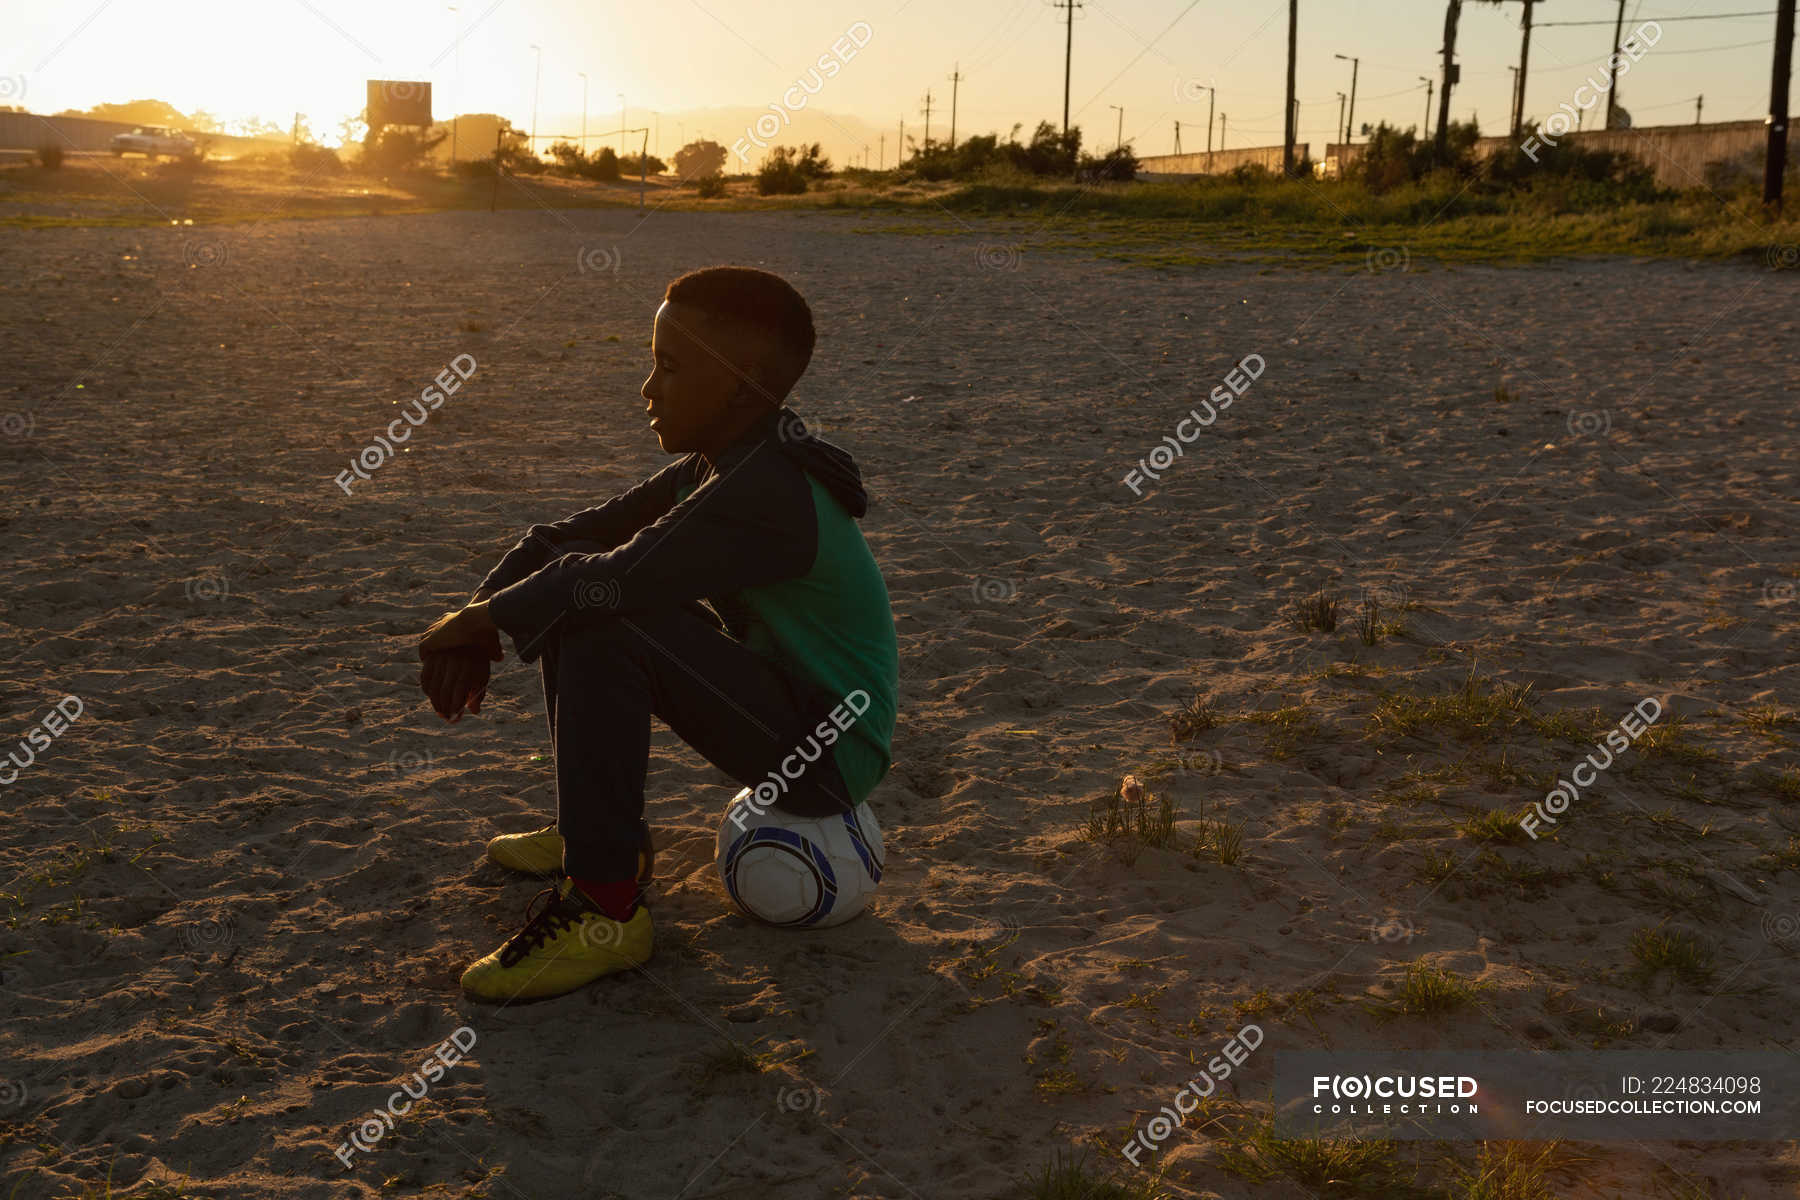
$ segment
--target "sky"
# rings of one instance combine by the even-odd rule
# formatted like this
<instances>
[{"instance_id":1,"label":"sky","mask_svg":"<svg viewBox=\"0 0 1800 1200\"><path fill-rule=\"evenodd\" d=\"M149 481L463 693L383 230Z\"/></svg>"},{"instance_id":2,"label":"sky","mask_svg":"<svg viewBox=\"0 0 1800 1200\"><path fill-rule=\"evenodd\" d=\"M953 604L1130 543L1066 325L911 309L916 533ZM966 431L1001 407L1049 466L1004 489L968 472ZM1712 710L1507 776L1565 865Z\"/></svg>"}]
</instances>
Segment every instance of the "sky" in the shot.
<instances>
[{"instance_id":1,"label":"sky","mask_svg":"<svg viewBox=\"0 0 1800 1200\"><path fill-rule=\"evenodd\" d=\"M541 149L555 136L580 137L586 72L588 133L597 135L625 125L652 127L652 151L664 156L701 133L731 148L762 110L783 125L772 142L821 141L834 163L892 158L902 121L909 140L923 135L926 90L931 91L933 140L947 134L953 71L958 71L957 134L1031 132L1039 120L1062 123L1065 22L1053 0L671 0L616 3L599 0L213 0L72 0L0 6L0 100L43 112L149 97L230 120L259 116L286 127L298 111L328 144L342 119L361 109L367 78L432 81L435 113L498 112L527 130L535 123ZM1075 15L1070 115L1088 149L1110 149L1120 129L1140 156L1171 152L1178 121L1183 151L1207 147L1209 85L1230 147L1281 142L1287 21L1286 0L1084 0ZM1356 56L1355 123L1417 125L1425 114L1425 76L1439 76L1443 0L1301 0L1298 45L1299 136L1318 156L1338 125L1338 93L1350 91ZM1668 17L1772 10L1777 0L1626 0L1626 31L1656 19L1661 35L1617 86L1635 125L1691 123L1701 93L1705 120L1761 119L1768 107L1774 17L1671 21ZM1569 98L1610 53L1615 0L1541 0L1536 9L1527 112L1541 117ZM1485 133L1504 132L1519 45L1518 0L1492 6L1470 0L1463 9L1452 117L1478 116ZM822 54L837 68L812 81ZM804 76L816 94L786 90Z\"/></svg>"}]
</instances>

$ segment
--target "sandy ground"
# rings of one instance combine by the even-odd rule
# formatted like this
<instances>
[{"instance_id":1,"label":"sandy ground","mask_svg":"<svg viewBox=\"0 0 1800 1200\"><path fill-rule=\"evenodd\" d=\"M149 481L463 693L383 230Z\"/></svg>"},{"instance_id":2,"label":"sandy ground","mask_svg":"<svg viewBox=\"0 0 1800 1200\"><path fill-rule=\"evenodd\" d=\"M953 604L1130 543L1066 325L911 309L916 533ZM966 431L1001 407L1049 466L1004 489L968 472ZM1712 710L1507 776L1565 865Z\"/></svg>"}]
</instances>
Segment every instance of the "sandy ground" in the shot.
<instances>
[{"instance_id":1,"label":"sandy ground","mask_svg":"<svg viewBox=\"0 0 1800 1200\"><path fill-rule=\"evenodd\" d=\"M1246 1022L1267 1035L1208 1119L1146 1154L1176 1195L1286 1197L1334 1192L1221 1169L1265 1114L1275 1055L1294 1048L1749 1048L1791 1054L1800 923L1794 890L1796 540L1795 277L1736 266L1622 261L1440 270L1396 252L1355 273L1228 267L1162 273L1032 248L1028 226L897 237L851 215L469 212L244 226L16 231L0 237L6 586L0 591L2 752L73 695L80 715L1 792L0 1195L66 1196L110 1178L132 1194L252 1197L998 1197L1072 1146L1133 1176L1118 1150ZM651 315L669 278L709 262L750 262L786 273L813 303L821 346L791 403L857 456L876 500L864 525L893 595L903 665L896 766L872 800L887 830L888 874L872 913L832 932L772 932L731 913L713 870L714 821L735 786L658 727L647 808L659 834L658 953L648 968L551 1002L499 1011L465 1001L457 974L516 927L537 887L482 862L486 837L542 823L553 797L537 672L507 659L483 716L444 726L416 690L416 636L468 593L524 526L596 503L665 462L640 417ZM1566 1145L1549 1180L1559 1196L1792 1196L1799 1173L1791 1143ZM1540 841L1471 832L1470 818L1523 811L1646 695L1682 733L1625 755ZM1395 706L1462 687L1528 683L1533 714L1578 713L1581 737L1510 725L1395 729ZM1091 806L1130 771L1178 802L1179 848L1140 851L1081 839ZM479 369L390 462L346 496L333 478L457 354ZM1267 371L1140 495L1121 481L1246 354ZM462 1027L474 1044L348 1171L332 1153ZM1635 973L1635 931L1690 931L1713 956L1711 974ZM1414 961L1481 985L1459 1009L1409 1014L1395 997ZM1344 597L1335 632L1298 629L1292 605L1317 587ZM1205 819L1241 830L1240 860L1189 852ZM1350 626L1365 593L1399 626L1368 647ZM1199 696L1218 722L1175 742L1168 717Z\"/></svg>"}]
</instances>

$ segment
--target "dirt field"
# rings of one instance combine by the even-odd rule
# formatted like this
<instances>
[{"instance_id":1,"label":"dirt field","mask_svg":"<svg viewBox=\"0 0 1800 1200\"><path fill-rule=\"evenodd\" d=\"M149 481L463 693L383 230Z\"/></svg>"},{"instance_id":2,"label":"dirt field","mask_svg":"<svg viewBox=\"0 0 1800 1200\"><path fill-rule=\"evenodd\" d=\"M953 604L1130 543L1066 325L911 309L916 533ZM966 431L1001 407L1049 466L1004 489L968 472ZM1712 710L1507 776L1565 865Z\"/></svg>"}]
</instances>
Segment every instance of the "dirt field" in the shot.
<instances>
[{"instance_id":1,"label":"dirt field","mask_svg":"<svg viewBox=\"0 0 1800 1200\"><path fill-rule=\"evenodd\" d=\"M1433 1142L1323 1159L1267 1135L1275 1057L1300 1048L1792 1049L1800 938L1795 615L1800 612L1794 273L1676 261L1437 268L1399 247L1351 272L1236 266L1157 271L1037 248L1025 223L903 237L853 215L524 210L233 224L15 230L0 235L0 302L9 366L0 412L8 582L0 592L2 756L61 704L73 721L0 791L0 1194L250 1197L1000 1197L1063 1151L1141 1183L1120 1149L1243 1026L1265 1038L1202 1115L1139 1158L1174 1196L1792 1196L1800 1171L1792 1143L1534 1143L1482 1151L1546 1190L1476 1191L1477 1145ZM652 314L671 277L716 261L777 269L811 300L820 347L790 404L856 457L876 499L864 526L895 600L902 684L895 767L871 800L887 832L888 873L870 916L811 935L761 929L731 911L712 865L716 817L736 786L658 727L647 808L658 835L657 954L648 968L546 1003L495 1011L462 998L458 973L515 928L537 887L482 862L486 837L542 824L554 803L538 675L508 656L482 716L444 726L417 691L416 637L466 596L525 526L594 504L663 464L640 411ZM1173 847L1085 840L1090 810L1130 772L1177 805ZM1534 840L1518 819L1646 697L1660 719ZM457 354L479 364L468 384L347 496L338 475ZM335 1153L454 1034L468 1050L346 1170ZM1252 354L1261 377L1187 444L1177 423ZM1295 606L1320 588L1340 598L1335 629L1300 628ZM1378 604L1367 645L1355 627L1365 597Z\"/></svg>"}]
</instances>

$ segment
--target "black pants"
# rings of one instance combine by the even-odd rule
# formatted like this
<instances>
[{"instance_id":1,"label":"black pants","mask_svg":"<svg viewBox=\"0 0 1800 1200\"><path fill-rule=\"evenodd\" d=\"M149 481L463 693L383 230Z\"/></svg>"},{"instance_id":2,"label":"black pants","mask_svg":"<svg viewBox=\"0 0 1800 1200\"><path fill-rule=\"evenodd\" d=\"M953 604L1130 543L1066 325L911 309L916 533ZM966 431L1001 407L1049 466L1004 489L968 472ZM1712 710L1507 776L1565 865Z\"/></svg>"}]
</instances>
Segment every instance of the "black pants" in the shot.
<instances>
[{"instance_id":1,"label":"black pants","mask_svg":"<svg viewBox=\"0 0 1800 1200\"><path fill-rule=\"evenodd\" d=\"M564 868L570 875L595 880L626 879L635 874L653 715L660 718L685 742L746 787L764 783L799 747L841 699L742 645L721 628L711 610L696 602L664 613L586 614L581 622L566 620L544 645L540 662L557 776L557 824L565 842ZM802 816L826 816L854 808L831 748L824 748L774 803L780 811Z\"/></svg>"}]
</instances>

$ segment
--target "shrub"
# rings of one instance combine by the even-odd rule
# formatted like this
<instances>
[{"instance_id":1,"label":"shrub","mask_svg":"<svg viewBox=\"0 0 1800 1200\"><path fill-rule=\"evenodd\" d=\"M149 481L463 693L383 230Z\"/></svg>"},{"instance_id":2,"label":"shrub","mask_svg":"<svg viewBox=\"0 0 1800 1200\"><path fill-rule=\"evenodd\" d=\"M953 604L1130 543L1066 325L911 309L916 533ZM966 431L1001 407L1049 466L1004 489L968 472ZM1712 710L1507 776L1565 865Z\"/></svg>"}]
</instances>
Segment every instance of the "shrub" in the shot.
<instances>
[{"instance_id":1,"label":"shrub","mask_svg":"<svg viewBox=\"0 0 1800 1200\"><path fill-rule=\"evenodd\" d=\"M722 175L715 173L700 177L696 182L698 194L701 198L717 198L727 195L727 188L726 183Z\"/></svg>"},{"instance_id":2,"label":"shrub","mask_svg":"<svg viewBox=\"0 0 1800 1200\"><path fill-rule=\"evenodd\" d=\"M303 143L293 147L289 154L290 164L297 169L307 171L341 172L345 167L334 150L320 145L309 143Z\"/></svg>"},{"instance_id":3,"label":"shrub","mask_svg":"<svg viewBox=\"0 0 1800 1200\"><path fill-rule=\"evenodd\" d=\"M48 143L39 147L37 151L37 157L41 165L48 169L59 169L63 163L64 151L60 145Z\"/></svg>"},{"instance_id":4,"label":"shrub","mask_svg":"<svg viewBox=\"0 0 1800 1200\"><path fill-rule=\"evenodd\" d=\"M757 190L760 195L788 194L799 194L807 191L807 177L801 170L790 147L776 146L759 168L756 179Z\"/></svg>"}]
</instances>

